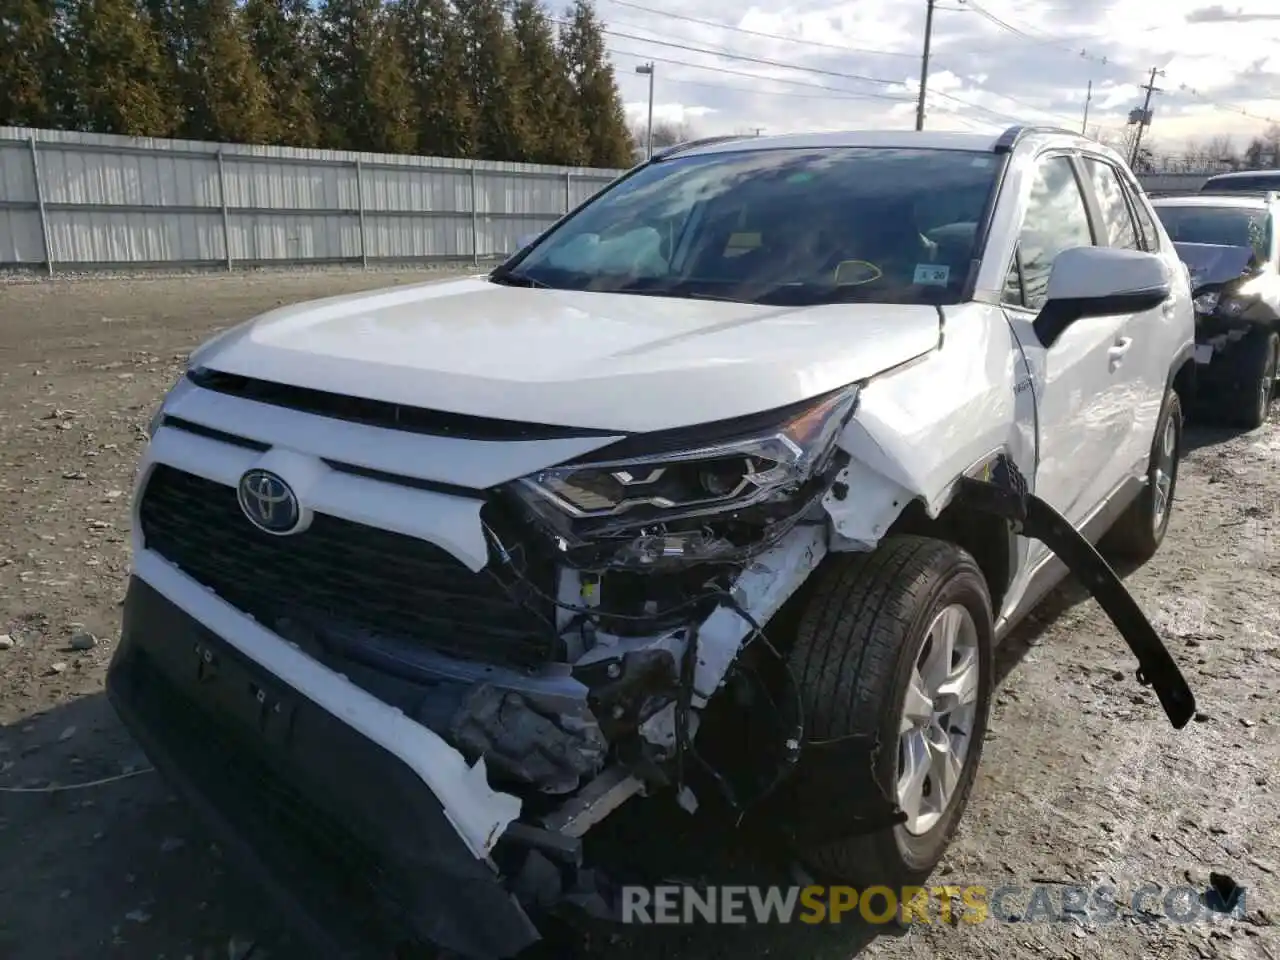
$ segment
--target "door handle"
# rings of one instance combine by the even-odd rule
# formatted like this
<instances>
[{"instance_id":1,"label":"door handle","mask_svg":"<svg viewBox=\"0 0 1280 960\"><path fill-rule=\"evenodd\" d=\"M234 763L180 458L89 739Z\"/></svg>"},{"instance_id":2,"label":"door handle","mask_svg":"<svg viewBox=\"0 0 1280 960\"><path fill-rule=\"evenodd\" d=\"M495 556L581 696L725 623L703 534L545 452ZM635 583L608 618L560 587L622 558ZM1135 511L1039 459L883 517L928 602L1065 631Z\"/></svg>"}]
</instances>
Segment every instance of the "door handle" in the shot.
<instances>
[{"instance_id":1,"label":"door handle","mask_svg":"<svg viewBox=\"0 0 1280 960\"><path fill-rule=\"evenodd\" d=\"M1128 337L1119 338L1107 351L1109 360L1113 365L1119 363L1132 345L1133 339Z\"/></svg>"}]
</instances>

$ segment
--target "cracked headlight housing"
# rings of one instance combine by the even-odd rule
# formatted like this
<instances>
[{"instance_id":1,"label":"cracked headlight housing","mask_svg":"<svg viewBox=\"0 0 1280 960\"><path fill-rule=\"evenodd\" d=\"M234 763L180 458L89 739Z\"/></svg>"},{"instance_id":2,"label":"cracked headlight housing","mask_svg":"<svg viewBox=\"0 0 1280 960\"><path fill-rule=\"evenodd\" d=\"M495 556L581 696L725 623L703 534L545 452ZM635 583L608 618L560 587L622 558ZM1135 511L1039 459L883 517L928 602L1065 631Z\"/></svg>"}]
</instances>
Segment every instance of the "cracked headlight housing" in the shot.
<instances>
[{"instance_id":1,"label":"cracked headlight housing","mask_svg":"<svg viewBox=\"0 0 1280 960\"><path fill-rule=\"evenodd\" d=\"M833 459L836 439L854 409L858 390L855 385L778 412L772 421L766 414L716 430L717 436L691 436L689 431L623 441L628 446L652 441L654 453L611 457L609 448L585 460L544 470L518 480L509 489L553 535L569 563L586 567L648 567L740 557L774 541L826 484L820 481Z\"/></svg>"}]
</instances>

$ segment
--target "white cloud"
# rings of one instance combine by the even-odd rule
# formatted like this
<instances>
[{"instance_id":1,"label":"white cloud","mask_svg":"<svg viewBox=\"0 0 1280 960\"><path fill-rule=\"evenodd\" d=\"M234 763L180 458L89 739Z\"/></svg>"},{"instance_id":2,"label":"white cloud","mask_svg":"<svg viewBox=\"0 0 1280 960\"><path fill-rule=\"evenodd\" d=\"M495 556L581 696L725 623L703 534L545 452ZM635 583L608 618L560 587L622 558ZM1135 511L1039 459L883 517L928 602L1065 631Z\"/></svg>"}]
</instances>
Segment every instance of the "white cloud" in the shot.
<instances>
[{"instance_id":1,"label":"white cloud","mask_svg":"<svg viewBox=\"0 0 1280 960\"><path fill-rule=\"evenodd\" d=\"M1242 146L1280 116L1280 15L1260 10L1273 0L1254 0L1252 9L1183 0L937 0L926 125L932 129L999 129L1018 121L1080 127L1090 80L1089 129L1115 136L1123 132L1130 109L1140 106L1150 67L1161 67L1149 141L1177 152L1189 139L1229 134ZM634 74L636 64L655 61L655 120L686 123L703 135L760 127L770 133L826 129L913 126L926 0L747 0L597 0L630 118L643 120L647 110L648 78Z\"/></svg>"}]
</instances>

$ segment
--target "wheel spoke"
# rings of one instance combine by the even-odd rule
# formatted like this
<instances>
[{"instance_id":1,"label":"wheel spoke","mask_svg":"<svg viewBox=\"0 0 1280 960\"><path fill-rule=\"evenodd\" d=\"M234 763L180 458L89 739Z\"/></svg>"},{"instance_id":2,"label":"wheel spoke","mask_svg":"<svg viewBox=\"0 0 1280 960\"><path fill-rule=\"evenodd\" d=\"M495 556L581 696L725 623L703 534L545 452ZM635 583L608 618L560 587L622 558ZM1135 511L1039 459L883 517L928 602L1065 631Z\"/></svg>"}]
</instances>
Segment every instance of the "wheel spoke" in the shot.
<instances>
[{"instance_id":1,"label":"wheel spoke","mask_svg":"<svg viewBox=\"0 0 1280 960\"><path fill-rule=\"evenodd\" d=\"M963 614L959 608L952 606L944 610L935 621L930 636L930 647L921 673L926 685L926 689L932 693L937 691L950 673L955 646L963 621Z\"/></svg>"},{"instance_id":2,"label":"wheel spoke","mask_svg":"<svg viewBox=\"0 0 1280 960\"><path fill-rule=\"evenodd\" d=\"M904 734L909 730L923 726L932 715L934 708L933 699L926 693L924 682L918 669L913 668L906 692L900 729L900 734Z\"/></svg>"},{"instance_id":3,"label":"wheel spoke","mask_svg":"<svg viewBox=\"0 0 1280 960\"><path fill-rule=\"evenodd\" d=\"M961 761L952 750L949 739L944 743L929 741L931 779L936 795L936 805L939 811L945 811L958 785L963 766Z\"/></svg>"},{"instance_id":4,"label":"wheel spoke","mask_svg":"<svg viewBox=\"0 0 1280 960\"><path fill-rule=\"evenodd\" d=\"M979 665L976 650L969 649L964 651L960 660L952 669L946 679L938 689L939 698L948 697L947 708L952 709L975 702L977 697L979 677Z\"/></svg>"},{"instance_id":5,"label":"wheel spoke","mask_svg":"<svg viewBox=\"0 0 1280 960\"><path fill-rule=\"evenodd\" d=\"M922 814L924 783L931 770L931 761L930 749L922 730L914 730L900 739L901 769L898 781L898 799L899 805L908 818L908 825L912 827Z\"/></svg>"}]
</instances>

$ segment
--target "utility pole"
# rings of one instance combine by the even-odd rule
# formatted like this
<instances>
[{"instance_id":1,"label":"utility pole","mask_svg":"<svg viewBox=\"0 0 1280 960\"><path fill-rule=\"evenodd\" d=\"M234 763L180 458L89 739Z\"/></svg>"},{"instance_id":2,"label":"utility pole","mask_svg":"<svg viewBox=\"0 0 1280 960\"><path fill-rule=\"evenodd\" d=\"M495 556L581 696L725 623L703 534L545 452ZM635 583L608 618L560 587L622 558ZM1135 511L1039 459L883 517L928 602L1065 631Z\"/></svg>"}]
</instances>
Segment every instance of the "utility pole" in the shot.
<instances>
[{"instance_id":1,"label":"utility pole","mask_svg":"<svg viewBox=\"0 0 1280 960\"><path fill-rule=\"evenodd\" d=\"M1081 131L1082 135L1087 135L1087 124L1091 100L1092 82L1090 78L1088 83L1086 98L1084 107Z\"/></svg>"},{"instance_id":2,"label":"utility pole","mask_svg":"<svg viewBox=\"0 0 1280 960\"><path fill-rule=\"evenodd\" d=\"M1165 72L1153 66L1149 82L1142 87L1146 92L1143 106L1140 111L1131 111L1130 116L1130 122L1137 122L1138 128L1135 135L1132 152L1129 162L1131 168L1136 167L1139 154L1143 131L1151 123L1152 115L1150 107L1153 94L1162 91L1154 85L1157 76L1163 76Z\"/></svg>"},{"instance_id":3,"label":"utility pole","mask_svg":"<svg viewBox=\"0 0 1280 960\"><path fill-rule=\"evenodd\" d=\"M919 92L915 130L920 131L924 129L925 108L933 19L936 0L927 0L927 7Z\"/></svg>"},{"instance_id":4,"label":"utility pole","mask_svg":"<svg viewBox=\"0 0 1280 960\"><path fill-rule=\"evenodd\" d=\"M654 93L654 62L636 66L635 73L648 76L648 115L646 141L646 160L652 159L653 147L653 115Z\"/></svg>"}]
</instances>

